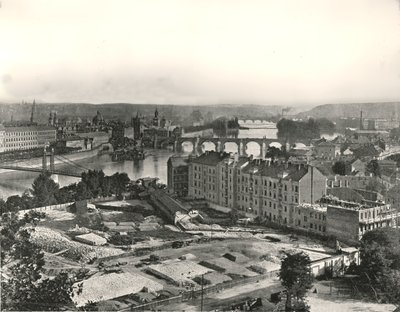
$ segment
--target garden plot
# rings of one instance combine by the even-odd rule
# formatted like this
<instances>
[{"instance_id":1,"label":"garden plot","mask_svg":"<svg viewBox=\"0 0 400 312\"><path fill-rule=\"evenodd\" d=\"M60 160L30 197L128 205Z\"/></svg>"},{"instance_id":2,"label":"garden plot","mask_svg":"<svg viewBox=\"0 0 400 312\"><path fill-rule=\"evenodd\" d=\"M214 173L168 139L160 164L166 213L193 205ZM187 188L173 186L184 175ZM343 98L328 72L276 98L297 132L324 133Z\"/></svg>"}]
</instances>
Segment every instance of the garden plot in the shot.
<instances>
[{"instance_id":1,"label":"garden plot","mask_svg":"<svg viewBox=\"0 0 400 312\"><path fill-rule=\"evenodd\" d=\"M214 270L221 273L228 274L232 274L236 276L244 276L248 277L253 276L257 276L258 274L249 270L242 265L240 265L223 257L212 259L211 259L198 263L206 267Z\"/></svg>"},{"instance_id":2,"label":"garden plot","mask_svg":"<svg viewBox=\"0 0 400 312\"><path fill-rule=\"evenodd\" d=\"M101 258L123 254L124 252L120 249L96 246L90 246L73 241L56 231L45 227L36 227L31 234L31 241L43 249L48 252L55 253L63 251L62 256L76 261L88 261L95 258Z\"/></svg>"},{"instance_id":3,"label":"garden plot","mask_svg":"<svg viewBox=\"0 0 400 312\"><path fill-rule=\"evenodd\" d=\"M98 302L116 298L140 292L144 290L148 292L156 292L163 289L162 285L142 275L131 273L122 273L120 274L114 273L93 277L83 281L74 284L74 290L72 299L78 308L90 302ZM81 292L80 289L80 285L82 285Z\"/></svg>"},{"instance_id":4,"label":"garden plot","mask_svg":"<svg viewBox=\"0 0 400 312\"><path fill-rule=\"evenodd\" d=\"M207 268L192 261L186 260L174 260L166 263L151 265L147 268L147 271L152 274L178 285L185 283L193 284L192 279L202 275L214 271L211 269Z\"/></svg>"}]
</instances>

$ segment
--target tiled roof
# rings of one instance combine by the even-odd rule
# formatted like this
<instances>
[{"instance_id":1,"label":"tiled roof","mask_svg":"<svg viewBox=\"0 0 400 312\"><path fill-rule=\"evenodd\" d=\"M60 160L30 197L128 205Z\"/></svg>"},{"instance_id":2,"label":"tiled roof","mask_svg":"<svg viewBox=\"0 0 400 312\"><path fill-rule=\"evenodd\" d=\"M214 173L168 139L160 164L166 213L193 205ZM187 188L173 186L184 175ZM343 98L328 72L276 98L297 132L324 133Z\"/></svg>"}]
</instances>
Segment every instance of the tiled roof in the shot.
<instances>
[{"instance_id":1,"label":"tiled roof","mask_svg":"<svg viewBox=\"0 0 400 312\"><path fill-rule=\"evenodd\" d=\"M191 161L192 163L196 163L205 165L214 166L226 158L228 158L230 155L227 153L222 153L211 151L212 152L207 152L192 160Z\"/></svg>"},{"instance_id":2,"label":"tiled roof","mask_svg":"<svg viewBox=\"0 0 400 312\"><path fill-rule=\"evenodd\" d=\"M251 162L241 170L245 173L252 171L259 175L266 176L274 178L283 178L284 180L288 180L299 181L308 171L308 166L279 164L270 164L265 161L258 161L256 160Z\"/></svg>"},{"instance_id":3,"label":"tiled roof","mask_svg":"<svg viewBox=\"0 0 400 312\"><path fill-rule=\"evenodd\" d=\"M23 126L19 127L5 127L5 131L8 132L26 131L36 131L53 130L57 130L53 127L49 126Z\"/></svg>"},{"instance_id":4,"label":"tiled roof","mask_svg":"<svg viewBox=\"0 0 400 312\"><path fill-rule=\"evenodd\" d=\"M188 157L174 156L173 156L168 159L168 161L172 166L173 167L187 166L188 164Z\"/></svg>"}]
</instances>

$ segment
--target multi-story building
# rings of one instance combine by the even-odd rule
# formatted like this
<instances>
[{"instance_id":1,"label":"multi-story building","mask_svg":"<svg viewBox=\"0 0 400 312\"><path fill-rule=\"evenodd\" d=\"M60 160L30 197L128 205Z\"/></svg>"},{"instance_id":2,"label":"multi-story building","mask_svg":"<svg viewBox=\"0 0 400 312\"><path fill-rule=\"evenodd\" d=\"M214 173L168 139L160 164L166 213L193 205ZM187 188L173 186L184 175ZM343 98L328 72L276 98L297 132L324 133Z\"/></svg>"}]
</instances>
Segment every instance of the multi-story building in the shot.
<instances>
[{"instance_id":1,"label":"multi-story building","mask_svg":"<svg viewBox=\"0 0 400 312\"><path fill-rule=\"evenodd\" d=\"M188 168L188 195L195 198L202 198L213 204L233 208L275 223L324 236L333 236L341 241L352 244L357 242L365 232L376 228L395 225L400 214L388 204L384 204L379 197L370 198L363 190L356 190L363 200L357 201L342 200L341 192L335 192L335 196L326 196L326 178L317 168L304 164L276 163L233 155L225 153L207 152L196 158L189 158L187 162L179 159L174 167L171 161L168 172L169 185L175 184L171 180L174 175L173 168ZM185 188L184 181L178 188Z\"/></svg>"},{"instance_id":2,"label":"multi-story building","mask_svg":"<svg viewBox=\"0 0 400 312\"><path fill-rule=\"evenodd\" d=\"M167 165L168 177L167 185L169 189L180 197L184 197L188 195L188 191L189 169L188 162L189 158L187 157L173 156L168 159Z\"/></svg>"},{"instance_id":3,"label":"multi-story building","mask_svg":"<svg viewBox=\"0 0 400 312\"><path fill-rule=\"evenodd\" d=\"M5 147L4 146L5 130L4 126L0 124L0 153L4 151Z\"/></svg>"},{"instance_id":4,"label":"multi-story building","mask_svg":"<svg viewBox=\"0 0 400 312\"><path fill-rule=\"evenodd\" d=\"M327 234L335 237L339 240L349 243L357 243L361 238L365 232L378 228L395 226L399 215L397 211L388 204L377 204L373 206L358 205L354 203L346 203L348 204L334 205L327 205Z\"/></svg>"},{"instance_id":5,"label":"multi-story building","mask_svg":"<svg viewBox=\"0 0 400 312\"><path fill-rule=\"evenodd\" d=\"M77 136L85 140L85 145L86 145L88 149L96 148L104 144L108 143L111 136L111 134L107 132L97 131L95 132L94 132L77 133Z\"/></svg>"},{"instance_id":6,"label":"multi-story building","mask_svg":"<svg viewBox=\"0 0 400 312\"><path fill-rule=\"evenodd\" d=\"M41 147L48 145L56 141L56 129L52 127L48 126L29 126L25 127L4 127L2 150L5 151L21 150L30 149Z\"/></svg>"},{"instance_id":7,"label":"multi-story building","mask_svg":"<svg viewBox=\"0 0 400 312\"><path fill-rule=\"evenodd\" d=\"M224 153L209 152L189 161L189 196L197 198L204 198L215 204L236 209L280 223L287 224L292 221L293 207L301 203L313 203L324 195L326 191L326 179L318 169L307 165L294 165L286 163L273 163L257 159L241 158Z\"/></svg>"},{"instance_id":8,"label":"multi-story building","mask_svg":"<svg viewBox=\"0 0 400 312\"><path fill-rule=\"evenodd\" d=\"M319 204L308 204L304 203L299 205L294 208L293 218L292 222L289 226L300 229L315 233L322 235L326 235L326 225L327 211L327 207Z\"/></svg>"},{"instance_id":9,"label":"multi-story building","mask_svg":"<svg viewBox=\"0 0 400 312\"><path fill-rule=\"evenodd\" d=\"M326 178L317 168L307 165L294 165L286 163L271 163L267 161L254 160L237 170L237 208L241 210L267 219L273 222L284 224L292 223L293 217L294 207L300 203L314 203L324 195L326 191Z\"/></svg>"},{"instance_id":10,"label":"multi-story building","mask_svg":"<svg viewBox=\"0 0 400 312\"><path fill-rule=\"evenodd\" d=\"M191 160L189 163L189 190L188 195L195 198L204 198L213 203L218 203L219 193L219 175L217 171L217 165L225 159L229 158L231 156L227 153L207 152L200 156Z\"/></svg>"},{"instance_id":11,"label":"multi-story building","mask_svg":"<svg viewBox=\"0 0 400 312\"><path fill-rule=\"evenodd\" d=\"M332 160L340 156L340 145L332 142L322 142L317 145L313 147L313 152L316 158L323 159Z\"/></svg>"}]
</instances>

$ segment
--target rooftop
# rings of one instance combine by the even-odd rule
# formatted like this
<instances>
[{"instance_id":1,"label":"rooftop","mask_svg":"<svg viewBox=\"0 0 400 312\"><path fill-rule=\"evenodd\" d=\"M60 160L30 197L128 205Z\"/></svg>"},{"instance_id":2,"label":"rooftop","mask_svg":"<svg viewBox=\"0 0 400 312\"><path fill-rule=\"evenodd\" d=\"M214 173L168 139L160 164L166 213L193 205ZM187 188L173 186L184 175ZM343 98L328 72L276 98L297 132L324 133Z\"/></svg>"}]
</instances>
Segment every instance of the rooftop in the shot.
<instances>
[{"instance_id":1,"label":"rooftop","mask_svg":"<svg viewBox=\"0 0 400 312\"><path fill-rule=\"evenodd\" d=\"M6 127L4 128L6 132L10 132L25 131L39 131L52 130L56 131L57 130L53 127L49 126L42 125L44 126L37 125L39 126L30 126L12 127Z\"/></svg>"},{"instance_id":2,"label":"rooftop","mask_svg":"<svg viewBox=\"0 0 400 312\"><path fill-rule=\"evenodd\" d=\"M188 164L188 157L177 156L173 156L169 158L168 161L171 165L172 167L177 168L175 167L187 166Z\"/></svg>"},{"instance_id":3,"label":"rooftop","mask_svg":"<svg viewBox=\"0 0 400 312\"><path fill-rule=\"evenodd\" d=\"M229 153L211 151L207 151L207 152L203 154L198 157L191 160L192 163L213 166L217 165L218 163L227 158L231 156L230 155Z\"/></svg>"}]
</instances>

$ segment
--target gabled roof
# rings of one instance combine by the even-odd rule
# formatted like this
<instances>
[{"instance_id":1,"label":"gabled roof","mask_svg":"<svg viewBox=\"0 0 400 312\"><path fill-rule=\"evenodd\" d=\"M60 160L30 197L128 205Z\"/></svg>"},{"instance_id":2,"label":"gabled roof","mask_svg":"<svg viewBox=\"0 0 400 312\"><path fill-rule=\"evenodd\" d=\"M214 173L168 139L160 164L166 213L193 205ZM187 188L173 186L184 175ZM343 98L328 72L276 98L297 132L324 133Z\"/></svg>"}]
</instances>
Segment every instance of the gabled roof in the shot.
<instances>
[{"instance_id":1,"label":"gabled roof","mask_svg":"<svg viewBox=\"0 0 400 312\"><path fill-rule=\"evenodd\" d=\"M205 165L214 166L221 162L223 160L229 157L230 155L227 153L222 153L211 151L210 151L203 154L196 158L191 160L192 163L201 164Z\"/></svg>"},{"instance_id":2,"label":"gabled roof","mask_svg":"<svg viewBox=\"0 0 400 312\"><path fill-rule=\"evenodd\" d=\"M177 167L184 166L188 166L188 157L177 156L173 156L169 158L168 161L171 165L171 166L175 168Z\"/></svg>"}]
</instances>

